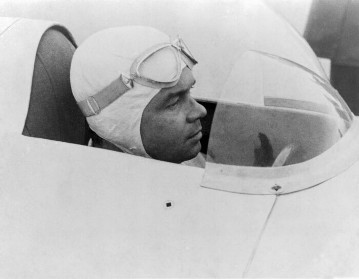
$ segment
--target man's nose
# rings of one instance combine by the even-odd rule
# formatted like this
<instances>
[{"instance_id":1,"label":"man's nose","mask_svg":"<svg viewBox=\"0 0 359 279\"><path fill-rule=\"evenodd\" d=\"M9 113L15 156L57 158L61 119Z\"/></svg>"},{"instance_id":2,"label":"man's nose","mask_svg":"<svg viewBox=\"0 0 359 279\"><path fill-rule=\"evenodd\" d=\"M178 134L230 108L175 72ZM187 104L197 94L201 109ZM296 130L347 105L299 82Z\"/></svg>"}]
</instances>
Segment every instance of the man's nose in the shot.
<instances>
[{"instance_id":1,"label":"man's nose","mask_svg":"<svg viewBox=\"0 0 359 279\"><path fill-rule=\"evenodd\" d=\"M191 108L187 116L187 121L189 122L193 122L206 116L207 114L205 107L198 103L195 99L191 97Z\"/></svg>"}]
</instances>

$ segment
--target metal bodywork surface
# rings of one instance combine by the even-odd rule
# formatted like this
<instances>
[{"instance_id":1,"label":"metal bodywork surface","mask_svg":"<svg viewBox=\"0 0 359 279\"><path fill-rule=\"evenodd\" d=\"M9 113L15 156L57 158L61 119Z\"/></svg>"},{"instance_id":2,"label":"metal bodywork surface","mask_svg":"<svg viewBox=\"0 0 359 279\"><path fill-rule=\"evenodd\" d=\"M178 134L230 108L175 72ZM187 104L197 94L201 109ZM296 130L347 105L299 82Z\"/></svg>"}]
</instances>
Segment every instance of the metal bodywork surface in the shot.
<instances>
[{"instance_id":1,"label":"metal bodywork surface","mask_svg":"<svg viewBox=\"0 0 359 279\"><path fill-rule=\"evenodd\" d=\"M7 145L6 149L2 149L1 168L2 183L0 201L0 240L2 248L0 255L0 273L2 277L71 278L85 277L89 278L130 277L195 277L239 276L243 273L276 196L261 196L241 195L206 189L199 186L203 173L201 169L155 161L134 156L69 144L32 138L8 136L2 138L2 143Z\"/></svg>"},{"instance_id":2,"label":"metal bodywork surface","mask_svg":"<svg viewBox=\"0 0 359 279\"><path fill-rule=\"evenodd\" d=\"M350 277L359 275L359 226L358 222L359 212L358 163L357 163L345 172L322 184L310 189L287 195L279 196L254 259L251 269L247 276L251 277L327 277Z\"/></svg>"}]
</instances>

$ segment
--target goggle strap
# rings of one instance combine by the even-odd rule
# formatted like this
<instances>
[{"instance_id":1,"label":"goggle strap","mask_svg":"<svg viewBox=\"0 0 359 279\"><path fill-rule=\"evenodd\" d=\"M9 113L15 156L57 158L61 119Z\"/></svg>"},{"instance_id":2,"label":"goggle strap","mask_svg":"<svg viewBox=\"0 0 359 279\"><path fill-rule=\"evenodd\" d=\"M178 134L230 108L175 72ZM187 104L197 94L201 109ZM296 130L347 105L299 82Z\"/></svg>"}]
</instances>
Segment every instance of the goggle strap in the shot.
<instances>
[{"instance_id":1,"label":"goggle strap","mask_svg":"<svg viewBox=\"0 0 359 279\"><path fill-rule=\"evenodd\" d=\"M125 93L132 88L131 80L122 75L116 79L106 87L94 95L89 97L86 99L77 103L84 116L87 117L99 114L101 110L105 108L116 100Z\"/></svg>"}]
</instances>

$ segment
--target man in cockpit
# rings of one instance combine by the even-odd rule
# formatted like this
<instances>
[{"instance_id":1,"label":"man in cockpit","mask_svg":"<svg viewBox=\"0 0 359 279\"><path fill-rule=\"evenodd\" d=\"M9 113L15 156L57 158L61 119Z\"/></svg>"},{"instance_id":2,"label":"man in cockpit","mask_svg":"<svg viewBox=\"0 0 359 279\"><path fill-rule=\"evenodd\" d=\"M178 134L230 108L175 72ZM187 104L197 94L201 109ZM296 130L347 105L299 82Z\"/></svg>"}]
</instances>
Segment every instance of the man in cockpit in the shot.
<instances>
[{"instance_id":1,"label":"man in cockpit","mask_svg":"<svg viewBox=\"0 0 359 279\"><path fill-rule=\"evenodd\" d=\"M198 155L201 149L200 140L202 136L200 119L206 115L206 109L196 102L189 93L196 81L192 72L193 66L197 63L181 38L171 40L169 36L153 28L141 26L128 26L103 30L89 37L75 52L71 67L71 85L74 96L90 127L95 133L111 145L115 146L124 152L145 157L171 162L200 166L204 164Z\"/></svg>"}]
</instances>

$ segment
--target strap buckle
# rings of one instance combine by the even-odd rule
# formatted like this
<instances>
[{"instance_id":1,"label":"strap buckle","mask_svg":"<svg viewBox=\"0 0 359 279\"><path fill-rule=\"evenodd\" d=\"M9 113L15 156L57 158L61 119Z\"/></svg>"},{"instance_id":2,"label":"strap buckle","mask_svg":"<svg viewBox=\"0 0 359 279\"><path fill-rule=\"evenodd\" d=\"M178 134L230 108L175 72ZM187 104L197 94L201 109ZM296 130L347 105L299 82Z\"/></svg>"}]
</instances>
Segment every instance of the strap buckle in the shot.
<instances>
[{"instance_id":1,"label":"strap buckle","mask_svg":"<svg viewBox=\"0 0 359 279\"><path fill-rule=\"evenodd\" d=\"M87 104L90 109L91 110L93 114L97 115L101 112L101 108L99 106L96 100L93 96L89 96L91 97L88 97L86 101L87 101Z\"/></svg>"},{"instance_id":2,"label":"strap buckle","mask_svg":"<svg viewBox=\"0 0 359 279\"><path fill-rule=\"evenodd\" d=\"M133 87L133 82L132 78L131 78L126 75L122 73L120 76L122 82L128 89L132 89Z\"/></svg>"}]
</instances>

